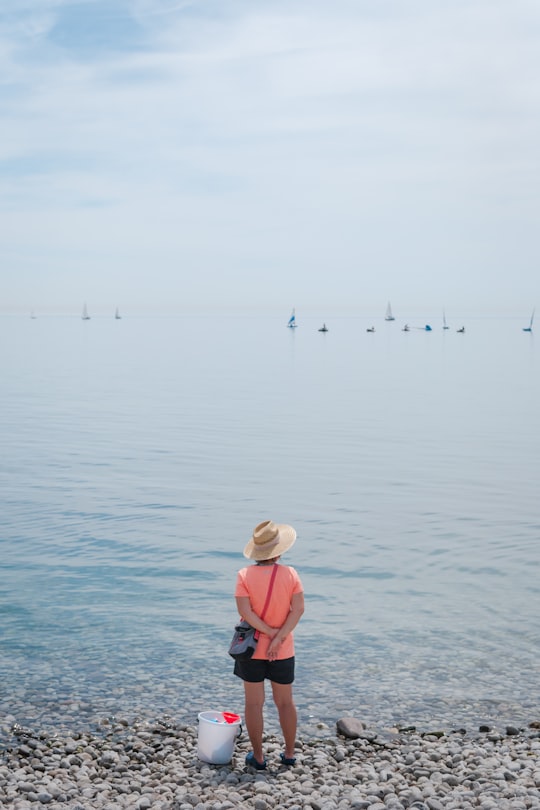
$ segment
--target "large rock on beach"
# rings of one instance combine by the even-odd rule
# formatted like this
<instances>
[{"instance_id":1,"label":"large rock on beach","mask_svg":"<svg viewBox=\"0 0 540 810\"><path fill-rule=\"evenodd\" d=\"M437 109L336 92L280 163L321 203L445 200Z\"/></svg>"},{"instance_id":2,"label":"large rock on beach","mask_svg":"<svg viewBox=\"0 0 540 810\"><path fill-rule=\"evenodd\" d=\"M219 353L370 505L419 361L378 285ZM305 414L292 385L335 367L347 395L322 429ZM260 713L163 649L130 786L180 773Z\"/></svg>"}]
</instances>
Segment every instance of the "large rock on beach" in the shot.
<instances>
[{"instance_id":1,"label":"large rock on beach","mask_svg":"<svg viewBox=\"0 0 540 810\"><path fill-rule=\"evenodd\" d=\"M337 721L336 726L338 734L340 734L350 739L357 739L363 736L366 727L362 721L353 717L342 717Z\"/></svg>"},{"instance_id":2,"label":"large rock on beach","mask_svg":"<svg viewBox=\"0 0 540 810\"><path fill-rule=\"evenodd\" d=\"M378 737L377 732L367 729L364 723L359 719L352 717L343 717L338 720L336 724L337 733L351 740L360 739L373 742Z\"/></svg>"}]
</instances>

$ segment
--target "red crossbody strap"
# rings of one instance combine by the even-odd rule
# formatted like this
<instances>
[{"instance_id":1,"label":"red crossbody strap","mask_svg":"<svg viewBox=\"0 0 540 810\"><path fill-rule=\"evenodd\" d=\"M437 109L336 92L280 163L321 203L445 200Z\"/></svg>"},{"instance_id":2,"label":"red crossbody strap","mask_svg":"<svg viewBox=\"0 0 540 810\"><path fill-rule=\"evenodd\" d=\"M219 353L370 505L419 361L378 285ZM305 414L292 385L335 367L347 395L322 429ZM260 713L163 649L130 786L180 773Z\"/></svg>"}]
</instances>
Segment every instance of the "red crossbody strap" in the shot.
<instances>
[{"instance_id":1,"label":"red crossbody strap","mask_svg":"<svg viewBox=\"0 0 540 810\"><path fill-rule=\"evenodd\" d=\"M275 578L277 573L277 569L278 567L276 563L274 563L271 577L268 590L264 607L262 612L260 616L261 620L264 620L264 616L268 607L272 592Z\"/></svg>"},{"instance_id":2,"label":"red crossbody strap","mask_svg":"<svg viewBox=\"0 0 540 810\"><path fill-rule=\"evenodd\" d=\"M260 619L263 620L270 601L271 595L273 588L274 582L277 572L278 564L274 563L270 581L267 593L266 599L263 610L260 616ZM256 631L255 636L258 639L260 631Z\"/></svg>"}]
</instances>

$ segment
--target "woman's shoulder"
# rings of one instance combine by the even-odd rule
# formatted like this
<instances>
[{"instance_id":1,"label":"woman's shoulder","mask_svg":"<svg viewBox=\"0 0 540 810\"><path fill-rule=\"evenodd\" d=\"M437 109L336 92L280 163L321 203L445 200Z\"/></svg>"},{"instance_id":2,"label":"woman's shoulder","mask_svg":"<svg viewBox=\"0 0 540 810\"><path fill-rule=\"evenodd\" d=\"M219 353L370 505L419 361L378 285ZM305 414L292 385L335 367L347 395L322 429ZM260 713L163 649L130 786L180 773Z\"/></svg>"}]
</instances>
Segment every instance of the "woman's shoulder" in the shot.
<instances>
[{"instance_id":1,"label":"woman's shoulder","mask_svg":"<svg viewBox=\"0 0 540 810\"><path fill-rule=\"evenodd\" d=\"M244 567L237 572L237 577L243 579L258 577L261 571L261 567L253 564Z\"/></svg>"},{"instance_id":2,"label":"woman's shoulder","mask_svg":"<svg viewBox=\"0 0 540 810\"><path fill-rule=\"evenodd\" d=\"M287 572L287 576L291 579L295 581L299 581L300 579L299 575L295 568L292 566L288 566L282 565L284 566L279 566L281 567Z\"/></svg>"},{"instance_id":3,"label":"woman's shoulder","mask_svg":"<svg viewBox=\"0 0 540 810\"><path fill-rule=\"evenodd\" d=\"M260 576L262 580L267 578L268 566L260 566L256 565L249 565L244 567L237 572L237 577L244 579L249 576L250 578ZM299 577L298 573L294 567L280 563L276 564L278 568L278 572L280 571L284 572L283 575L295 578Z\"/></svg>"}]
</instances>

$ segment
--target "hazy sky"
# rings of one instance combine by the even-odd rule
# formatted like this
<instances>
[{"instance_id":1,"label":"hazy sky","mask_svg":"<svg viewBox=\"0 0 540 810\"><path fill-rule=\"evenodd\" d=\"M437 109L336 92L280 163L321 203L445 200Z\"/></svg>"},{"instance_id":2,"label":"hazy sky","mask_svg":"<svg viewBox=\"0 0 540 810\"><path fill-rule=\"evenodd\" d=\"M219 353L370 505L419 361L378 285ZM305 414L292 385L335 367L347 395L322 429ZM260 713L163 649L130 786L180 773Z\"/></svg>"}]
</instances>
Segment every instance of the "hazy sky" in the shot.
<instances>
[{"instance_id":1,"label":"hazy sky","mask_svg":"<svg viewBox=\"0 0 540 810\"><path fill-rule=\"evenodd\" d=\"M80 311L85 300L92 311L177 311L205 309L291 311L383 313L389 298L395 313L451 311L527 315L540 300L540 2L529 0L213 0L1 0L0 13L0 311Z\"/></svg>"}]
</instances>

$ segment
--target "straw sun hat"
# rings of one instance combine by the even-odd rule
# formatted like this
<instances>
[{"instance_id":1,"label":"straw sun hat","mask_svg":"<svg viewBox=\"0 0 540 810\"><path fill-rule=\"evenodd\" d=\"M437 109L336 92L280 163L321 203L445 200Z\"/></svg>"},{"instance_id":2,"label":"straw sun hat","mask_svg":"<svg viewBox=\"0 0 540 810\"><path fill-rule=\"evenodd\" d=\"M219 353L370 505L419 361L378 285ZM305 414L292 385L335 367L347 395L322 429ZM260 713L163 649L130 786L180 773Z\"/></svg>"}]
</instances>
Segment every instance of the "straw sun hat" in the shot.
<instances>
[{"instance_id":1,"label":"straw sun hat","mask_svg":"<svg viewBox=\"0 0 540 810\"><path fill-rule=\"evenodd\" d=\"M292 546L296 539L296 532L293 527L285 524L277 524L270 520L258 524L253 531L252 537L244 549L243 553L246 558L258 561L265 560L280 556Z\"/></svg>"}]
</instances>

